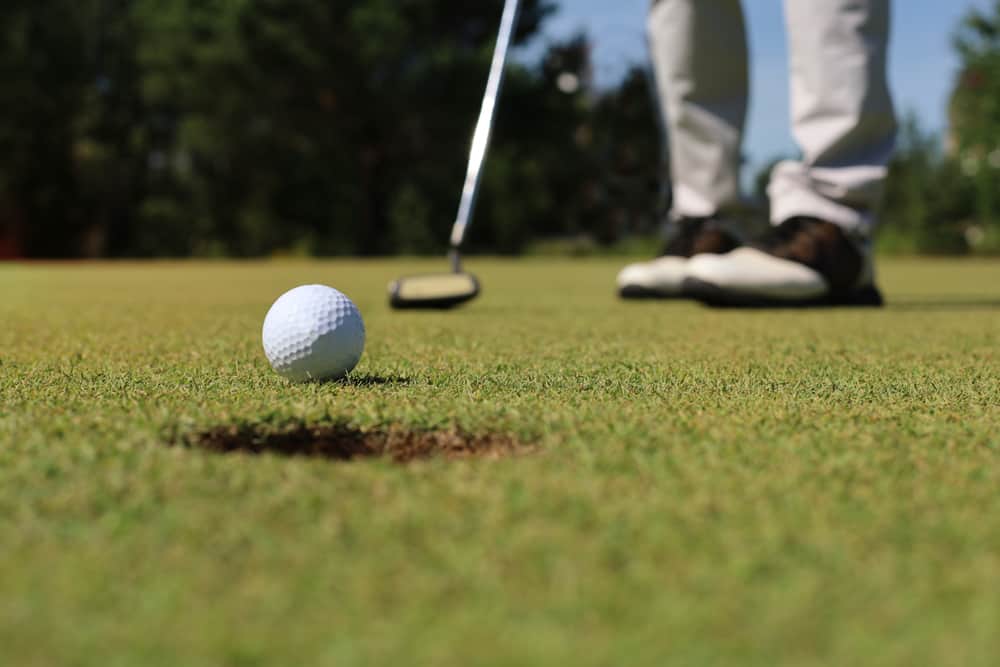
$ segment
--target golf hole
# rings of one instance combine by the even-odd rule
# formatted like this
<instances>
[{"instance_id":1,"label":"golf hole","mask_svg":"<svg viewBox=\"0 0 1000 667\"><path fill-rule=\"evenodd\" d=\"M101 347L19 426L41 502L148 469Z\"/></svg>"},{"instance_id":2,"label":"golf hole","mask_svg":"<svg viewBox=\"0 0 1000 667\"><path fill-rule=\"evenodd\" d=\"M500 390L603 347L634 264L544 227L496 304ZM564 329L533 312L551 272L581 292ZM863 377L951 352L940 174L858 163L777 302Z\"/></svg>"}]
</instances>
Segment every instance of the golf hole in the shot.
<instances>
[{"instance_id":1,"label":"golf hole","mask_svg":"<svg viewBox=\"0 0 1000 667\"><path fill-rule=\"evenodd\" d=\"M341 425L311 426L300 425L290 429L267 431L248 426L221 426L185 437L181 444L188 447L221 454L275 455L289 457L304 457L346 462L361 459L385 458L401 464L430 459L463 460L472 459L497 459L529 453L532 448L509 435L501 434L470 434L457 429L434 431L407 430L397 426L381 430L365 431Z\"/></svg>"}]
</instances>

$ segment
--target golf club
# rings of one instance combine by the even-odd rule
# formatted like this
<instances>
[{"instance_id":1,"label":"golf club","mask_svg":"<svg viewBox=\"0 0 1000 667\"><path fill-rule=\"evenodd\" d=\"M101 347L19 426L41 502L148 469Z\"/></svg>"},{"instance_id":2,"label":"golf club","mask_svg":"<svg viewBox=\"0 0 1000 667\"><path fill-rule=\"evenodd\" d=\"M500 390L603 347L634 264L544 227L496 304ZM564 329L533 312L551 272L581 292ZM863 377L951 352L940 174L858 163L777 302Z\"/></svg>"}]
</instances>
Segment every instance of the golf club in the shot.
<instances>
[{"instance_id":1,"label":"golf club","mask_svg":"<svg viewBox=\"0 0 1000 667\"><path fill-rule=\"evenodd\" d=\"M517 21L520 0L507 0L505 6L482 107L473 138L466 177L456 220L451 237L449 255L452 272L402 277L389 284L390 304L395 309L445 309L455 307L476 297L480 292L479 282L475 276L463 270L460 249L473 214L479 191L482 172L489 145L508 55Z\"/></svg>"}]
</instances>

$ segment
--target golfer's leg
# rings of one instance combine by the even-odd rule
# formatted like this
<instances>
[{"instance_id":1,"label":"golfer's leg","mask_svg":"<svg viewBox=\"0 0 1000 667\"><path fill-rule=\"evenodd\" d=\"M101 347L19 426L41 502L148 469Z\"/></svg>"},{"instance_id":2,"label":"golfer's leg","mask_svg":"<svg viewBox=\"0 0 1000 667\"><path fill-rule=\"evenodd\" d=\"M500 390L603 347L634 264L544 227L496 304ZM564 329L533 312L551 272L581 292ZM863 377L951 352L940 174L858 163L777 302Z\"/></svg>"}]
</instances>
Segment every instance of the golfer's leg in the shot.
<instances>
[{"instance_id":1,"label":"golfer's leg","mask_svg":"<svg viewBox=\"0 0 1000 667\"><path fill-rule=\"evenodd\" d=\"M803 154L802 160L779 163L773 174L770 189L773 222L780 225L776 232L755 246L738 249L726 255L703 255L690 260L682 289L705 302L726 305L817 305L880 306L883 300L875 282L870 235L895 137L896 123L886 80L886 55L889 30L889 0L786 0L790 50L794 132Z\"/></svg>"},{"instance_id":2,"label":"golfer's leg","mask_svg":"<svg viewBox=\"0 0 1000 667\"><path fill-rule=\"evenodd\" d=\"M790 49L793 132L802 152L802 160L781 162L773 172L770 189L773 222L779 223L797 216L810 216L834 223L858 237L867 238L871 233L896 135L896 121L886 75L891 0L785 0Z\"/></svg>"},{"instance_id":3,"label":"golfer's leg","mask_svg":"<svg viewBox=\"0 0 1000 667\"><path fill-rule=\"evenodd\" d=\"M690 256L726 252L737 246L739 229L711 218L740 203L738 172L748 93L747 52L743 15L739 0L654 0L649 17L652 56L669 136L674 204L671 216L678 222L673 226L661 258L628 265L617 275L619 294L625 298L680 297Z\"/></svg>"},{"instance_id":4,"label":"golfer's leg","mask_svg":"<svg viewBox=\"0 0 1000 667\"><path fill-rule=\"evenodd\" d=\"M748 61L744 18L739 0L654 0L649 17L652 56L669 134L675 217L707 217L739 201L739 165L748 94Z\"/></svg>"}]
</instances>

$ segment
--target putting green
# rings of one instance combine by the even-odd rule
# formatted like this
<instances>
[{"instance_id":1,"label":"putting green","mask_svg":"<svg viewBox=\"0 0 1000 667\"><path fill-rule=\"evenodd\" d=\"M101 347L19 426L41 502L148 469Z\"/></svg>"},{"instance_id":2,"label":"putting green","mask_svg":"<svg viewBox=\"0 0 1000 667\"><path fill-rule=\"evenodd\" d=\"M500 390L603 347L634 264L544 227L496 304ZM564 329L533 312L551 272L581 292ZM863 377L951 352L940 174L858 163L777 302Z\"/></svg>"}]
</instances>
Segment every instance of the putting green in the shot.
<instances>
[{"instance_id":1,"label":"putting green","mask_svg":"<svg viewBox=\"0 0 1000 667\"><path fill-rule=\"evenodd\" d=\"M819 312L715 311L687 303L622 303L613 298L614 260L472 260L484 295L463 309L447 313L390 312L385 284L398 275L441 269L443 262L189 263L3 266L0 277L0 662L12 665L547 665L780 664L991 665L1000 651L1000 262L892 259L881 266L889 308ZM352 295L366 318L369 345L352 381L293 387L270 371L259 346L260 325L271 301L291 286L328 283ZM317 429L440 431L521 443L507 455L438 458L401 465L379 457L343 463L305 457L226 455L176 446L206 432L241 432L255 437Z\"/></svg>"}]
</instances>

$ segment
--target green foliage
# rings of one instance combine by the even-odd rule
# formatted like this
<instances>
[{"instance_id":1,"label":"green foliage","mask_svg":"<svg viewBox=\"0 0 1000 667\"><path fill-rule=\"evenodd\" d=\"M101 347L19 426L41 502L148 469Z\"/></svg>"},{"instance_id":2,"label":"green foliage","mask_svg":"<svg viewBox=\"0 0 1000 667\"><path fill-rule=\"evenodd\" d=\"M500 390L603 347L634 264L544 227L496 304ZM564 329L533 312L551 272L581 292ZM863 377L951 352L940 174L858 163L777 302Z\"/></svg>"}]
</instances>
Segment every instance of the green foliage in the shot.
<instances>
[{"instance_id":1,"label":"green foliage","mask_svg":"<svg viewBox=\"0 0 1000 667\"><path fill-rule=\"evenodd\" d=\"M364 255L441 252L453 222L473 124L477 116L503 0L347 0L11 0L0 12L0 256L260 256L274 254ZM648 75L637 66L612 90L594 88L588 38L582 35L548 47L536 64L511 64L477 215L468 242L471 249L515 254L536 240L585 238L604 246L655 230L665 206L662 150ZM999 253L1000 245L1000 12L1000 4L968 14L954 40L963 65L952 104L952 129L945 151L911 119L904 123L900 150L892 165L884 208L883 249L909 252ZM531 43L555 8L550 0L527 0L518 32L519 45Z\"/></svg>"},{"instance_id":2,"label":"green foliage","mask_svg":"<svg viewBox=\"0 0 1000 667\"><path fill-rule=\"evenodd\" d=\"M86 219L66 203L77 193L72 156L76 119L65 111L85 104L88 73L79 56L94 47L84 39L88 5L74 0L4 2L0 10L0 71L4 77L0 90L0 156L0 207L8 233L29 252L59 255L66 251L66 234L80 233Z\"/></svg>"},{"instance_id":3,"label":"green foliage","mask_svg":"<svg viewBox=\"0 0 1000 667\"><path fill-rule=\"evenodd\" d=\"M968 197L969 208L964 219L953 217L948 220L965 222L965 240L973 251L1000 254L1000 197L997 193L1000 188L1000 2L995 2L987 9L971 9L955 34L955 48L962 61L962 69L957 81L950 108L952 129L949 139L950 173L942 174L935 187L944 190L961 181L962 196Z\"/></svg>"},{"instance_id":4,"label":"green foliage","mask_svg":"<svg viewBox=\"0 0 1000 667\"><path fill-rule=\"evenodd\" d=\"M976 182L965 174L957 160L941 152L937 138L924 132L915 117L910 115L902 122L898 152L890 165L890 173L880 215L883 227L880 237L880 248L886 252L944 254L962 254L970 251L967 231L974 226Z\"/></svg>"},{"instance_id":5,"label":"green foliage","mask_svg":"<svg viewBox=\"0 0 1000 667\"><path fill-rule=\"evenodd\" d=\"M1000 23L1000 3L994 3L989 10L972 9L968 12L954 37L955 48L961 59L963 68L958 79L951 109L957 147L963 151L986 152L992 151L998 143L996 129L1000 126Z\"/></svg>"},{"instance_id":6,"label":"green foliage","mask_svg":"<svg viewBox=\"0 0 1000 667\"><path fill-rule=\"evenodd\" d=\"M484 85L503 0L469 3L456 0L355 0L333 3L320 0L43 0L7 3L0 11L0 65L8 74L0 99L0 253L42 255L261 255L283 252L345 255L441 251L453 220L471 133ZM583 36L552 46L537 66L512 65L470 246L515 253L532 237L586 233L610 240L630 230L650 227L646 192L621 181L645 182L656 171L655 128L643 83L628 79L620 91L595 91L590 84L589 46ZM544 0L525 1L516 41L529 43L554 7ZM560 76L575 76L580 86L561 91Z\"/></svg>"}]
</instances>

